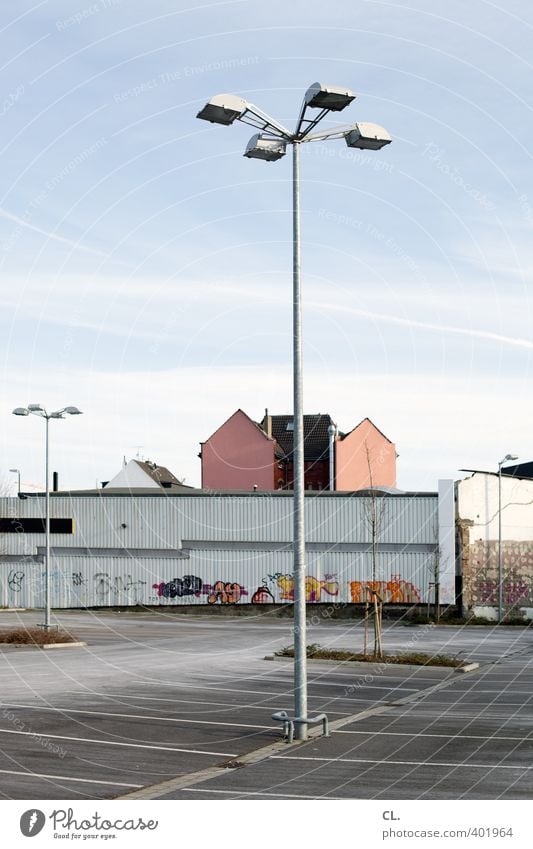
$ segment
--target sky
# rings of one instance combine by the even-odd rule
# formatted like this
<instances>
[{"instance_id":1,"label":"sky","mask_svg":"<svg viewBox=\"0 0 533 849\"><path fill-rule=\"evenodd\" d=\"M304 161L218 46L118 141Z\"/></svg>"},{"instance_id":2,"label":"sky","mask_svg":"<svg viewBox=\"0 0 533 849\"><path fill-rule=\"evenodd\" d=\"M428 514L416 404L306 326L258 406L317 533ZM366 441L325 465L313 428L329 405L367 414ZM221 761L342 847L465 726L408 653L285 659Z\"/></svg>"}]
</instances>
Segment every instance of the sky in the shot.
<instances>
[{"instance_id":1,"label":"sky","mask_svg":"<svg viewBox=\"0 0 533 849\"><path fill-rule=\"evenodd\" d=\"M12 408L38 402L50 411L75 404L85 415L50 423L51 468L58 471L61 487L91 487L119 472L124 456L152 459L191 485L200 485L199 446L239 407L254 419L292 412L292 293L291 156L272 163L242 158L252 128L238 122L227 128L195 119L196 113L215 93L234 92L294 128L304 93L314 81L350 87L358 96L348 109L322 126L368 121L387 127L394 141L379 152L350 150L342 139L304 145L301 158L304 411L329 413L345 433L367 416L397 445L399 488L435 491L439 478L459 478L461 468L494 469L507 452L532 460L531 419L533 172L531 165L533 8L526 1L332 0L326 3L237 0L190 4L190 0L6 0L0 12L0 158L1 402L0 479L4 492L16 492L15 468L20 469L23 490L44 486L44 421L11 416Z\"/></svg>"}]
</instances>

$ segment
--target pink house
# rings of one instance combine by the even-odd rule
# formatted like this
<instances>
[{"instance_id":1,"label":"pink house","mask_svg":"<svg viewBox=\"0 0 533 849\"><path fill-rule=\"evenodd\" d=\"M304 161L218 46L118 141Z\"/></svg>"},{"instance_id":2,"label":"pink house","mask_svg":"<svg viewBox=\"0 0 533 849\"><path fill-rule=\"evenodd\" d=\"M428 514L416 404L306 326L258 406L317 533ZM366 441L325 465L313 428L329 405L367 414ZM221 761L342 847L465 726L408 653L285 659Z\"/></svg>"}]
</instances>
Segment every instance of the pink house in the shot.
<instances>
[{"instance_id":1,"label":"pink house","mask_svg":"<svg viewBox=\"0 0 533 849\"><path fill-rule=\"evenodd\" d=\"M268 436L259 425L252 421L240 408L205 442L201 444L202 488L221 490L253 490L255 486L260 491L270 491L275 489L275 440Z\"/></svg>"},{"instance_id":2,"label":"pink house","mask_svg":"<svg viewBox=\"0 0 533 849\"><path fill-rule=\"evenodd\" d=\"M267 491L292 489L292 416L270 416L267 410L261 423L256 423L239 408L208 440L201 444L202 488L217 490L250 490ZM304 415L305 488L311 490L326 490L330 488L330 448L333 452L333 489L337 491L354 491L373 486L396 487L396 447L367 417L347 434L338 432L329 414Z\"/></svg>"},{"instance_id":3,"label":"pink house","mask_svg":"<svg viewBox=\"0 0 533 849\"><path fill-rule=\"evenodd\" d=\"M396 447L373 423L370 419L365 418L349 433L336 440L335 447L335 490L340 491L352 491L364 489L370 486L396 487Z\"/></svg>"}]
</instances>

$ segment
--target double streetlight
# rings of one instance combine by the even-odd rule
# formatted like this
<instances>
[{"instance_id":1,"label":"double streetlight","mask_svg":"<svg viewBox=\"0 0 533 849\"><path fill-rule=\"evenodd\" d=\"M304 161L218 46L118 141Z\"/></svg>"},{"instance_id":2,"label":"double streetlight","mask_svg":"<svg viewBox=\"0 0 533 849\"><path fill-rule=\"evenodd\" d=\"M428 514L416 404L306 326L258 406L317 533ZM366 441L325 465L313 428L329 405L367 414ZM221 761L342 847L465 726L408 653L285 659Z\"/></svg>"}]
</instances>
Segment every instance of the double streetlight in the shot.
<instances>
[{"instance_id":1,"label":"double streetlight","mask_svg":"<svg viewBox=\"0 0 533 849\"><path fill-rule=\"evenodd\" d=\"M241 97L231 94L221 94L214 97L200 110L196 117L217 124L230 125L238 120L259 130L247 143L244 157L274 162L286 154L288 145L292 145L293 155L292 183L293 217L293 389L294 414L293 451L294 507L293 511L294 531L293 541L294 561L293 571L294 585L294 698L296 735L299 740L307 739L306 607L305 588L304 469L304 447L302 369L300 209L300 176L299 153L301 144L343 138L350 148L378 150L392 141L388 132L376 124L364 123L333 127L321 132L313 132L318 124L332 112L340 112L354 100L357 95L348 89L315 83L306 90L294 133L290 132L280 123Z\"/></svg>"},{"instance_id":2,"label":"double streetlight","mask_svg":"<svg viewBox=\"0 0 533 849\"><path fill-rule=\"evenodd\" d=\"M501 624L503 620L503 567L502 544L502 466L507 462L517 460L519 456L510 454L506 454L504 458L498 462L498 622Z\"/></svg>"},{"instance_id":3,"label":"double streetlight","mask_svg":"<svg viewBox=\"0 0 533 849\"><path fill-rule=\"evenodd\" d=\"M66 415L80 415L81 411L77 407L69 406L53 412L48 413L40 404L30 404L26 407L18 407L13 410L13 415L22 416L35 415L45 419L46 424L45 435L45 466L46 488L45 511L45 533L46 543L45 566L45 620L41 627L51 629L50 614L50 499L49 476L49 420L54 419L64 419Z\"/></svg>"}]
</instances>

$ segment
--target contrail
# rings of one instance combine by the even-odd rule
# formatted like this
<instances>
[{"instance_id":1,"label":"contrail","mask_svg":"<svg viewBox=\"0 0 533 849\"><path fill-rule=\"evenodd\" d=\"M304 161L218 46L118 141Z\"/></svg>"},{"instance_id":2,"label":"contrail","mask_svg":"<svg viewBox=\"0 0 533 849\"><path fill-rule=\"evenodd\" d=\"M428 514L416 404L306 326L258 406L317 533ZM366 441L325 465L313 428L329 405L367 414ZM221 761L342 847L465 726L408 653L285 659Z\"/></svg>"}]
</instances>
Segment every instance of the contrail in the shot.
<instances>
[{"instance_id":1,"label":"contrail","mask_svg":"<svg viewBox=\"0 0 533 849\"><path fill-rule=\"evenodd\" d=\"M374 312L348 307L344 304L338 304L319 302L313 302L308 305L318 309L324 309L361 316L381 322L386 322L444 333L451 333L493 341L522 348L533 349L533 340L520 337L510 337L490 331L458 327L451 325L440 325L408 318L404 318L388 314Z\"/></svg>"},{"instance_id":2,"label":"contrail","mask_svg":"<svg viewBox=\"0 0 533 849\"><path fill-rule=\"evenodd\" d=\"M48 232L28 222L14 214L4 209L0 208L0 216L8 220L12 221L18 225L44 236L48 239L60 242L69 246L74 249L84 251L94 255L107 258L107 254L96 249L91 248L62 236Z\"/></svg>"}]
</instances>

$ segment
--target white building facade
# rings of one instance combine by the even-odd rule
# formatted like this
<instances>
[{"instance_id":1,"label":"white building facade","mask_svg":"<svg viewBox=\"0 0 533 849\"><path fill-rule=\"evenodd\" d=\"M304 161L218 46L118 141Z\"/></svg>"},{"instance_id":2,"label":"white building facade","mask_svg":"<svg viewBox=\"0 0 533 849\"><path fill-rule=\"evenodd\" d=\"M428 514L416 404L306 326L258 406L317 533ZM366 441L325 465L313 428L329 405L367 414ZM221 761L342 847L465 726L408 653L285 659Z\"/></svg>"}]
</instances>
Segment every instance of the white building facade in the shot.
<instances>
[{"instance_id":1,"label":"white building facade","mask_svg":"<svg viewBox=\"0 0 533 849\"><path fill-rule=\"evenodd\" d=\"M499 476L494 473L476 473L457 484L457 522L459 542L458 548L462 574L463 604L477 615L497 619L499 590ZM501 485L502 594L504 610L507 616L533 618L533 480L502 476Z\"/></svg>"}]
</instances>

